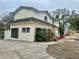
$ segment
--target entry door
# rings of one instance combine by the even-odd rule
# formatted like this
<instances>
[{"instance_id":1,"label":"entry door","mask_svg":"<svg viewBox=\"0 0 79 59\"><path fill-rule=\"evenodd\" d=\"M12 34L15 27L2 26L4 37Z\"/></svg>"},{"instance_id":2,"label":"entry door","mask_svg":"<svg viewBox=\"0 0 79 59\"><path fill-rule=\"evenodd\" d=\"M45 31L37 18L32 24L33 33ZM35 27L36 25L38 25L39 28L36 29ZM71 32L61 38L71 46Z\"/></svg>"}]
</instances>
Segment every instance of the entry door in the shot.
<instances>
[{"instance_id":1,"label":"entry door","mask_svg":"<svg viewBox=\"0 0 79 59\"><path fill-rule=\"evenodd\" d=\"M18 28L12 28L11 31L11 37L14 38L18 38Z\"/></svg>"}]
</instances>

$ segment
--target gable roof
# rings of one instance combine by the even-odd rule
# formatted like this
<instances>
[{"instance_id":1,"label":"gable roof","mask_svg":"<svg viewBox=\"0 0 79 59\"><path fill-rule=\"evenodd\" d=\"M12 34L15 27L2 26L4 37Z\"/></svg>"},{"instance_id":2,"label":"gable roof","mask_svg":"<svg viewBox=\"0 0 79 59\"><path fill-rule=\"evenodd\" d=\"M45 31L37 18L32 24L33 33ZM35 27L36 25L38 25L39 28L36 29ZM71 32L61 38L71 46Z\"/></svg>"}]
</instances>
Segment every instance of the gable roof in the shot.
<instances>
[{"instance_id":1,"label":"gable roof","mask_svg":"<svg viewBox=\"0 0 79 59\"><path fill-rule=\"evenodd\" d=\"M38 22L36 21L41 22L51 25L52 25L58 28L58 27L45 21L38 19L34 17L28 17L30 18L25 18L16 20L14 23L22 22L33 21Z\"/></svg>"},{"instance_id":2,"label":"gable roof","mask_svg":"<svg viewBox=\"0 0 79 59\"><path fill-rule=\"evenodd\" d=\"M14 11L14 15L22 9L27 9L39 12L46 13L52 20L52 17L49 13L48 11L40 11L37 9L33 7L21 6Z\"/></svg>"}]
</instances>

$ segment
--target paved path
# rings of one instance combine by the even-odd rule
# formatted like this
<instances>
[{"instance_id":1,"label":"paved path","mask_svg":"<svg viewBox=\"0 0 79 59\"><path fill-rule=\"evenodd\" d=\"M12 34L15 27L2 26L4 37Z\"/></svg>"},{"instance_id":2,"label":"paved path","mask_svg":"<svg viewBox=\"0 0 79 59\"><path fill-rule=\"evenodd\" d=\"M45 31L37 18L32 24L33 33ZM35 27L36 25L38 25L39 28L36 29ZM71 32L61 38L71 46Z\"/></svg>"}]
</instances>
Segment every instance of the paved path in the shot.
<instances>
[{"instance_id":1,"label":"paved path","mask_svg":"<svg viewBox=\"0 0 79 59\"><path fill-rule=\"evenodd\" d=\"M56 59L48 55L46 51L46 47L50 44L56 44L54 42L46 43L39 43L31 42L17 41L10 41L0 40L0 59Z\"/></svg>"}]
</instances>

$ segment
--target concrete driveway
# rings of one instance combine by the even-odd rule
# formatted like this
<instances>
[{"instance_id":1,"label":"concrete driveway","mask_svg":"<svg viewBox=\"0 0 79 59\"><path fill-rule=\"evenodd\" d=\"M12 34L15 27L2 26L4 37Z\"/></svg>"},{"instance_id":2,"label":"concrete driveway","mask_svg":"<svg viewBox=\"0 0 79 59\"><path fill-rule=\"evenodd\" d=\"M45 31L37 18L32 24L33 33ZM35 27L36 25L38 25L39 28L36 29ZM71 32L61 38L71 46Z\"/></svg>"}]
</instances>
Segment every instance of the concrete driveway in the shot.
<instances>
[{"instance_id":1,"label":"concrete driveway","mask_svg":"<svg viewBox=\"0 0 79 59\"><path fill-rule=\"evenodd\" d=\"M30 42L18 41L13 41L9 40L11 41L7 40L9 41L4 40L0 40L0 59L56 59L47 54L46 49L46 47L50 44L48 43L43 43L45 42L41 43ZM52 44L54 43L49 43Z\"/></svg>"}]
</instances>

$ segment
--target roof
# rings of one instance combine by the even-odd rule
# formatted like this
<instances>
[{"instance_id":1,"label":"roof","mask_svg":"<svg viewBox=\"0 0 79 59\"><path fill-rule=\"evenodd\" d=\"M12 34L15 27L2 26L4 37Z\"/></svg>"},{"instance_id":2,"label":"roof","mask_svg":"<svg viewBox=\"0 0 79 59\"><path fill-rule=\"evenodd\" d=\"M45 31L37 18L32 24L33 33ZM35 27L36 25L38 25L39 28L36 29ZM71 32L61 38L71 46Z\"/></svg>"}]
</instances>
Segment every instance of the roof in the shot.
<instances>
[{"instance_id":1,"label":"roof","mask_svg":"<svg viewBox=\"0 0 79 59\"><path fill-rule=\"evenodd\" d=\"M56 27L58 27L54 25L45 21L38 19L34 17L28 17L30 18L25 18L16 20L14 23L22 22L33 21L38 22L36 21L41 22L51 25L52 25Z\"/></svg>"},{"instance_id":2,"label":"roof","mask_svg":"<svg viewBox=\"0 0 79 59\"><path fill-rule=\"evenodd\" d=\"M46 13L51 19L52 17L48 11L40 11L37 9L33 7L21 6L14 11L14 15L22 9L26 9L33 10L39 12Z\"/></svg>"}]
</instances>

